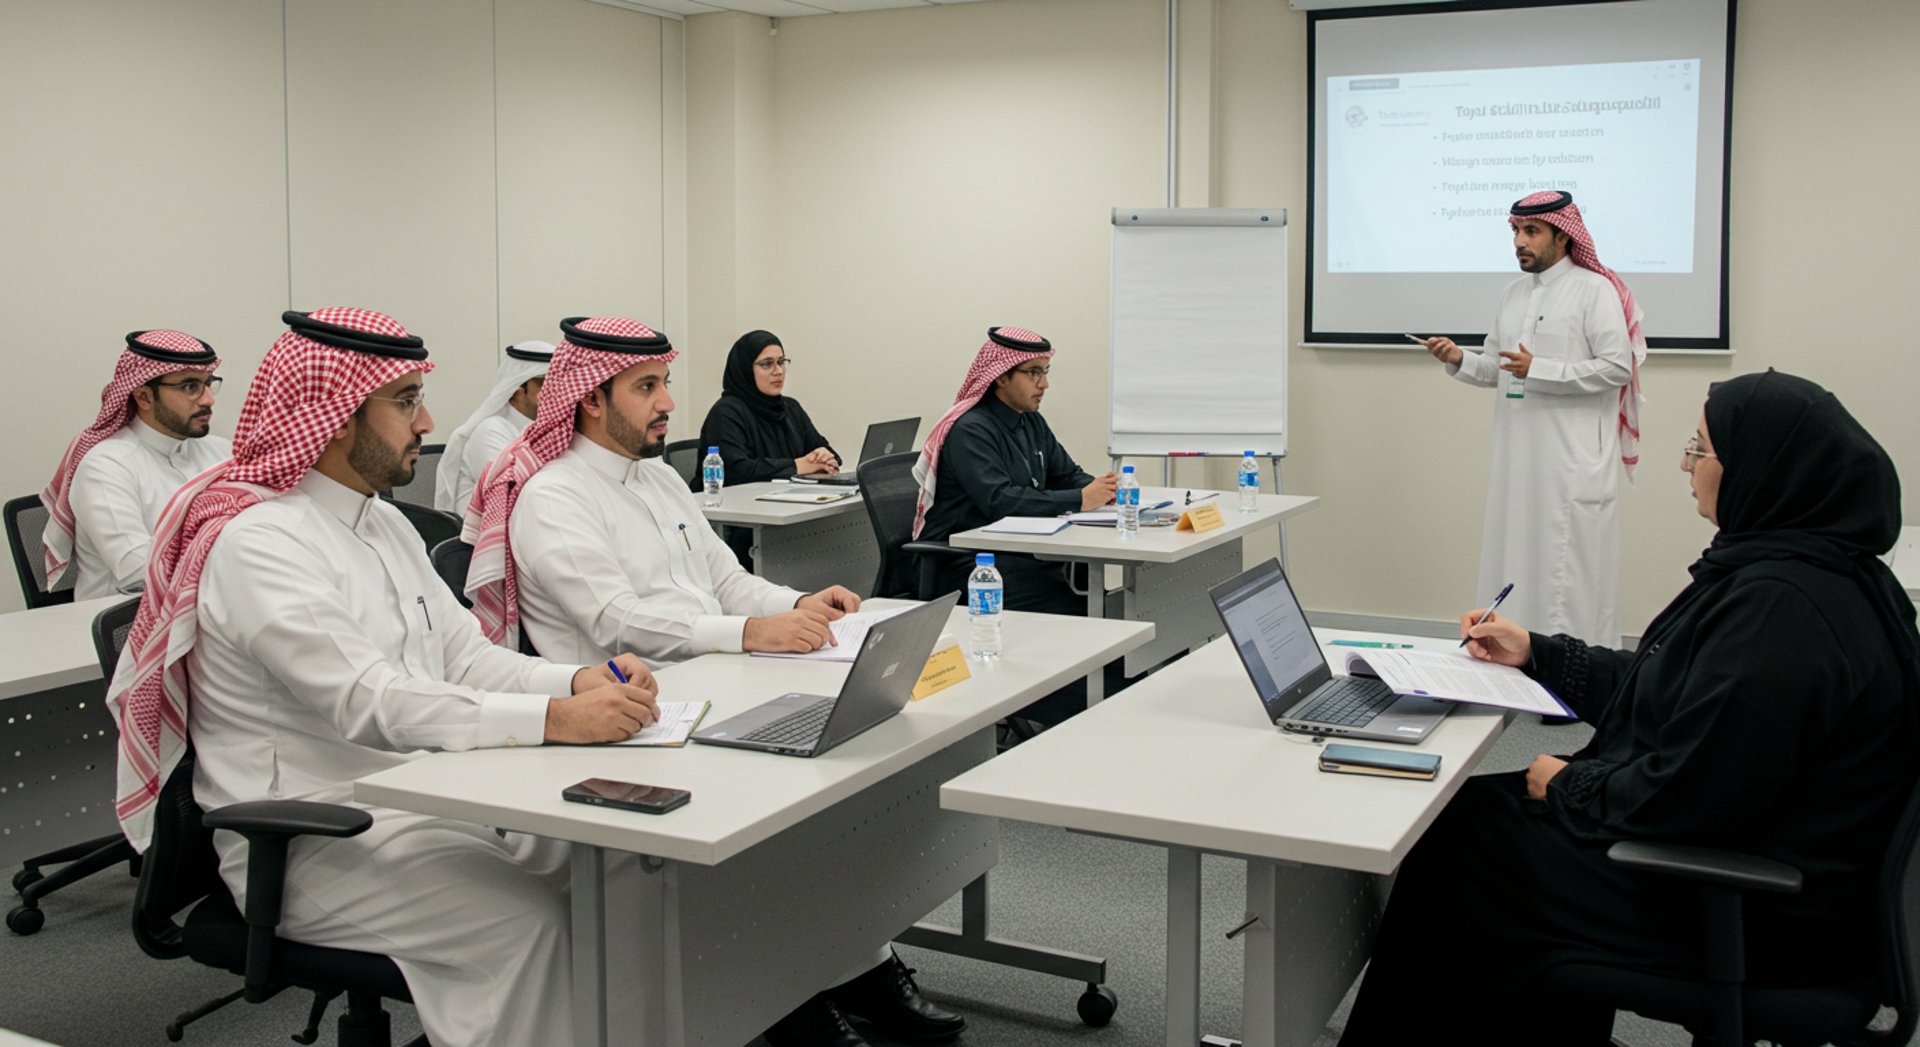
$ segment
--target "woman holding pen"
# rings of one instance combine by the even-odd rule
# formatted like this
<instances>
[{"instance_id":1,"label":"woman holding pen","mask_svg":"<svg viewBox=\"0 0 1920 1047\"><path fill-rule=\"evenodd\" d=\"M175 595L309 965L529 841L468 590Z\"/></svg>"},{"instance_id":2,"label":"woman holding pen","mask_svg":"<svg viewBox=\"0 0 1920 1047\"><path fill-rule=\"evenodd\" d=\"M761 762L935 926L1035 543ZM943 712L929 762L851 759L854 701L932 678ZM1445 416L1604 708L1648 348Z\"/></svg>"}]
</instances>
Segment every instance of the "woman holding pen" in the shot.
<instances>
[{"instance_id":1,"label":"woman holding pen","mask_svg":"<svg viewBox=\"0 0 1920 1047\"><path fill-rule=\"evenodd\" d=\"M1699 512L1719 529L1691 571L1693 580L1651 624L1633 653L1533 633L1499 615L1464 614L1461 627L1473 657L1523 668L1596 727L1590 743L1569 757L1539 756L1525 772L1471 778L1402 865L1369 967L1341 1042L1345 1046L1426 1042L1609 1044L1613 1013L1549 997L1541 978L1561 962L1597 962L1701 977L1701 925L1696 892L1676 880L1627 869L1608 860L1607 848L1623 838L1696 844L1758 854L1803 871L1801 892L1750 897L1745 922L1748 981L1778 984L1826 984L1866 977L1873 967L1875 872L1920 771L1920 644L1913 605L1880 560L1901 528L1898 479L1889 456L1829 393L1809 381L1771 371L1714 385L1682 460Z\"/></svg>"}]
</instances>

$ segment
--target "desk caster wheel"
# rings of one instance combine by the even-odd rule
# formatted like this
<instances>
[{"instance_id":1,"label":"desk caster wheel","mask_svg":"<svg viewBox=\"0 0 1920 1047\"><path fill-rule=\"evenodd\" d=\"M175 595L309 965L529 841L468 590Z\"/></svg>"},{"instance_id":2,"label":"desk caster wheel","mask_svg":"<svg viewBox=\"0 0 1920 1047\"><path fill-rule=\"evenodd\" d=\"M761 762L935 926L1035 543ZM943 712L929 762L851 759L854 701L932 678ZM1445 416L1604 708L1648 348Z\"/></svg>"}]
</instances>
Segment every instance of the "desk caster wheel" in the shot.
<instances>
[{"instance_id":1,"label":"desk caster wheel","mask_svg":"<svg viewBox=\"0 0 1920 1047\"><path fill-rule=\"evenodd\" d=\"M23 936L32 935L41 929L44 923L44 914L40 909L21 906L9 910L5 918L6 925L13 933Z\"/></svg>"},{"instance_id":2,"label":"desk caster wheel","mask_svg":"<svg viewBox=\"0 0 1920 1047\"><path fill-rule=\"evenodd\" d=\"M1103 985L1089 984L1086 991L1079 997L1076 1008L1079 1017L1085 1025L1096 1028L1107 1026L1117 1009L1117 996L1111 989Z\"/></svg>"},{"instance_id":3,"label":"desk caster wheel","mask_svg":"<svg viewBox=\"0 0 1920 1047\"><path fill-rule=\"evenodd\" d=\"M11 881L12 888L17 892L23 891L32 884L44 878L42 873L36 869L23 869L14 874Z\"/></svg>"}]
</instances>

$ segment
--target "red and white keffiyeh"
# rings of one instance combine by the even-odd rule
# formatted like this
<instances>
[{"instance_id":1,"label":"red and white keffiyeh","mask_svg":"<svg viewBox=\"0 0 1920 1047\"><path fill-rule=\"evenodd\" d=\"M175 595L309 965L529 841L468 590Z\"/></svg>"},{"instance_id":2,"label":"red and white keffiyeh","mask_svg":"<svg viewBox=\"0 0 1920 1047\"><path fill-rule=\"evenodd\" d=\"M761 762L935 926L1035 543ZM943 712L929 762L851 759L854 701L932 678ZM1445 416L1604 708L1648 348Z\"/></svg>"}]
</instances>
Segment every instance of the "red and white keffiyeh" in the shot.
<instances>
[{"instance_id":1,"label":"red and white keffiyeh","mask_svg":"<svg viewBox=\"0 0 1920 1047\"><path fill-rule=\"evenodd\" d=\"M376 390L412 371L430 372L420 341L383 313L348 308L326 308L307 314L287 313L292 329L275 341L258 369L237 420L233 458L194 477L170 500L156 527L144 595L106 699L120 732L116 812L130 843L143 852L151 839L153 807L160 789L185 750L190 687L185 659L197 640L197 600L200 577L216 539L228 521L250 506L282 494L301 480L318 460L342 423ZM361 334L375 349L348 349L315 341L298 329L316 324L337 332ZM382 348L403 350L408 356L381 355Z\"/></svg>"},{"instance_id":2,"label":"red and white keffiyeh","mask_svg":"<svg viewBox=\"0 0 1920 1047\"><path fill-rule=\"evenodd\" d=\"M47 587L52 588L64 574L73 556L75 518L70 502L72 479L83 458L98 444L124 427L136 414L131 394L149 381L184 370L215 371L220 363L209 346L195 337L176 330L148 330L127 335L128 349L121 353L111 379L102 391L98 415L92 424L73 438L41 498L50 515L43 537Z\"/></svg>"},{"instance_id":3,"label":"red and white keffiyeh","mask_svg":"<svg viewBox=\"0 0 1920 1047\"><path fill-rule=\"evenodd\" d=\"M918 538L924 526L926 517L934 503L939 454L947 434L959 417L976 405L998 377L1023 363L1036 359L1050 359L1054 354L1049 342L1039 334L1024 328L1000 326L989 328L987 340L979 349L953 404L933 426L911 473L919 488L912 528L913 538Z\"/></svg>"},{"instance_id":4,"label":"red and white keffiyeh","mask_svg":"<svg viewBox=\"0 0 1920 1047\"><path fill-rule=\"evenodd\" d=\"M561 321L564 339L555 349L539 396L535 419L485 470L466 509L462 539L474 547L465 589L484 633L496 644L517 649L519 612L517 575L507 532L512 510L529 479L571 446L578 406L593 389L634 365L672 361L679 355L664 336L638 321L616 317L574 318Z\"/></svg>"},{"instance_id":5,"label":"red and white keffiyeh","mask_svg":"<svg viewBox=\"0 0 1920 1047\"><path fill-rule=\"evenodd\" d=\"M1633 295L1622 279L1611 269L1600 262L1594 243L1570 194L1560 191L1543 191L1528 196L1515 203L1509 221L1513 228L1526 219L1538 219L1567 234L1570 240L1569 252L1574 264L1606 277L1618 293L1624 313L1632 352L1630 382L1620 390L1618 416L1622 463L1631 479L1639 461L1640 409L1644 402L1639 369L1647 355L1647 344Z\"/></svg>"}]
</instances>

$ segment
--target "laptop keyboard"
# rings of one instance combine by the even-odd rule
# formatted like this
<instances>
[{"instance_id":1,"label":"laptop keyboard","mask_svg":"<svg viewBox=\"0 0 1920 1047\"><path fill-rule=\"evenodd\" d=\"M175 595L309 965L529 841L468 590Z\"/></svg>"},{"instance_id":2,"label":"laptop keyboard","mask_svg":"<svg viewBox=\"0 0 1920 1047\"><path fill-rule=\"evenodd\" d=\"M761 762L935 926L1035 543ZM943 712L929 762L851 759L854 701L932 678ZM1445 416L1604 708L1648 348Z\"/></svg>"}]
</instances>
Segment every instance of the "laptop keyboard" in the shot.
<instances>
[{"instance_id":1,"label":"laptop keyboard","mask_svg":"<svg viewBox=\"0 0 1920 1047\"><path fill-rule=\"evenodd\" d=\"M1369 723L1398 698L1378 679L1357 677L1337 678L1324 688L1310 705L1293 715L1292 719L1354 727Z\"/></svg>"},{"instance_id":2,"label":"laptop keyboard","mask_svg":"<svg viewBox=\"0 0 1920 1047\"><path fill-rule=\"evenodd\" d=\"M817 741L837 699L828 697L795 711L742 736L742 740L777 745L809 744Z\"/></svg>"}]
</instances>

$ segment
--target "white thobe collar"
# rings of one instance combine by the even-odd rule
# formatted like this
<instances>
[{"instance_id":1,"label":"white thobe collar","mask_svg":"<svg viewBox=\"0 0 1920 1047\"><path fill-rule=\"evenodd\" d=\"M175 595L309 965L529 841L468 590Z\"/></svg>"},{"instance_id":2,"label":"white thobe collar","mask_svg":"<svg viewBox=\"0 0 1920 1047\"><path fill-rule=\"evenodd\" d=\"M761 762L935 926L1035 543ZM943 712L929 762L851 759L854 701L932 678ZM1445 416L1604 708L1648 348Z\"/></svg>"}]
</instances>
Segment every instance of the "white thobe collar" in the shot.
<instances>
[{"instance_id":1,"label":"white thobe collar","mask_svg":"<svg viewBox=\"0 0 1920 1047\"><path fill-rule=\"evenodd\" d=\"M643 459L632 459L602 446L580 433L575 433L568 452L596 471L618 484L623 485L636 477Z\"/></svg>"},{"instance_id":2,"label":"white thobe collar","mask_svg":"<svg viewBox=\"0 0 1920 1047\"><path fill-rule=\"evenodd\" d=\"M1569 253L1544 272L1532 274L1535 286L1540 287L1550 287L1568 275L1574 265Z\"/></svg>"},{"instance_id":3,"label":"white thobe collar","mask_svg":"<svg viewBox=\"0 0 1920 1047\"><path fill-rule=\"evenodd\" d=\"M348 530L358 533L374 501L374 496L362 494L331 479L316 469L311 469L296 486L296 489L310 497L315 504L342 523Z\"/></svg>"},{"instance_id":4,"label":"white thobe collar","mask_svg":"<svg viewBox=\"0 0 1920 1047\"><path fill-rule=\"evenodd\" d=\"M531 425L534 419L525 415L510 403L503 406L497 414L509 422L513 427L516 433L521 432Z\"/></svg>"},{"instance_id":5,"label":"white thobe collar","mask_svg":"<svg viewBox=\"0 0 1920 1047\"><path fill-rule=\"evenodd\" d=\"M150 450L171 464L177 464L188 453L187 440L166 434L146 424L136 416L130 420L127 427L141 445Z\"/></svg>"}]
</instances>

